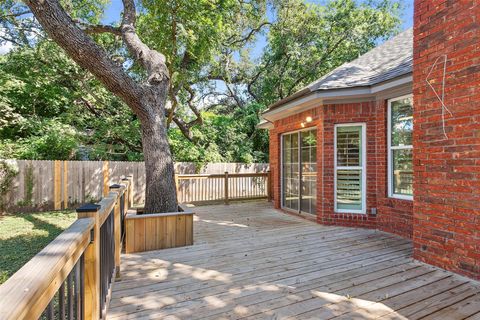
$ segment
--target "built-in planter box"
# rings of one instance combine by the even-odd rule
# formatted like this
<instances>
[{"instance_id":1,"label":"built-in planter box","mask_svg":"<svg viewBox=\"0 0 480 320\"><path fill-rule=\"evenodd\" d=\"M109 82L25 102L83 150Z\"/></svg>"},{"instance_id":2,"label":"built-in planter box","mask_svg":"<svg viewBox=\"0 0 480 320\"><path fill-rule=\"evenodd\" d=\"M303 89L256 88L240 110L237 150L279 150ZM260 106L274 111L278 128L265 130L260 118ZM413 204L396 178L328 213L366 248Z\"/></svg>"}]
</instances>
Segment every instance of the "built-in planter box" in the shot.
<instances>
[{"instance_id":1,"label":"built-in planter box","mask_svg":"<svg viewBox=\"0 0 480 320\"><path fill-rule=\"evenodd\" d=\"M143 208L133 208L129 210L125 218L126 230L126 238L125 249L126 253L131 253L185 246L193 244L193 218L194 212L190 209L180 204L178 212L150 214L142 214Z\"/></svg>"}]
</instances>

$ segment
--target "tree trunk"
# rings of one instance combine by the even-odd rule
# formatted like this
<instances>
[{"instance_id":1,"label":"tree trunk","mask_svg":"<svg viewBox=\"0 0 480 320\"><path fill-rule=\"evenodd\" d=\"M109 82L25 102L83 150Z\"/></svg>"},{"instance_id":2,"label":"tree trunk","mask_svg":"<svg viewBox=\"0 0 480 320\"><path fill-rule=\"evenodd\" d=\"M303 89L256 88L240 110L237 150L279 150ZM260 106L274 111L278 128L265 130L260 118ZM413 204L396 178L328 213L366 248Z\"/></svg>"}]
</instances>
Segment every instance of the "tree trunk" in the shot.
<instances>
[{"instance_id":1,"label":"tree trunk","mask_svg":"<svg viewBox=\"0 0 480 320\"><path fill-rule=\"evenodd\" d=\"M163 98L156 95L159 93L152 93L154 99L145 99L144 103L150 103L144 107L150 110L148 117L141 119L143 151L144 155L146 175L145 213L173 212L178 211L177 196L176 191L174 165L172 158L165 125L165 119L164 102L157 100ZM152 105L152 100L157 102Z\"/></svg>"}]
</instances>

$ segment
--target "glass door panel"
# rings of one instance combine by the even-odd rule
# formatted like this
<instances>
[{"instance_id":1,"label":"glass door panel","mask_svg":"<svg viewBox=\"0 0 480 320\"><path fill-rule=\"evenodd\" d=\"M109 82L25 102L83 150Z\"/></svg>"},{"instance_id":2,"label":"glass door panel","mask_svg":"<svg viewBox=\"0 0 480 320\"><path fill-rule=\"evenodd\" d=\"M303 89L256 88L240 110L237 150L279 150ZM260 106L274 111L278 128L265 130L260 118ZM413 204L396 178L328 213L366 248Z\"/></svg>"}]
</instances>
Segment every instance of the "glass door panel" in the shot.
<instances>
[{"instance_id":1,"label":"glass door panel","mask_svg":"<svg viewBox=\"0 0 480 320\"><path fill-rule=\"evenodd\" d=\"M282 179L283 191L283 206L295 210L299 210L299 158L298 137L298 133L292 133L294 134L283 135L283 175Z\"/></svg>"},{"instance_id":2,"label":"glass door panel","mask_svg":"<svg viewBox=\"0 0 480 320\"><path fill-rule=\"evenodd\" d=\"M301 132L301 178L300 211L312 214L316 214L316 178L317 174L316 153L316 147L317 143L316 138L316 130L310 130Z\"/></svg>"},{"instance_id":3,"label":"glass door panel","mask_svg":"<svg viewBox=\"0 0 480 320\"><path fill-rule=\"evenodd\" d=\"M316 214L316 173L317 169L316 158L316 130L309 130L282 135L282 161L283 165L282 170L282 206L299 212L301 211L313 214Z\"/></svg>"}]
</instances>

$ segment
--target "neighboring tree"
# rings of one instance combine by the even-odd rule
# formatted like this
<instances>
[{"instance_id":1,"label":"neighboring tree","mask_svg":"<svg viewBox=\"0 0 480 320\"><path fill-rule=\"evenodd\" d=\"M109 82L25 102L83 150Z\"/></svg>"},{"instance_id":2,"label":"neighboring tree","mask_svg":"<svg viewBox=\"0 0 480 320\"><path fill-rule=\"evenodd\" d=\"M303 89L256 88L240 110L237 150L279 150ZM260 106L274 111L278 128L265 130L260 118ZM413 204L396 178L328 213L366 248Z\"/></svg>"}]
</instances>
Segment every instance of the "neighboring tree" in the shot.
<instances>
[{"instance_id":1,"label":"neighboring tree","mask_svg":"<svg viewBox=\"0 0 480 320\"><path fill-rule=\"evenodd\" d=\"M141 123L143 151L146 169L146 189L145 212L170 212L178 210L174 180L174 168L167 137L164 119L165 113L165 105L169 88L170 78L163 54L146 46L136 33L136 12L134 0L123 0L124 10L121 26L117 27L98 25L85 25L79 26L66 12L58 0L26 0L26 4L47 33L69 56L83 68L91 72L111 92L123 100L137 116ZM110 58L106 51L99 46L88 34L108 32L121 36L125 45L128 49L136 62L142 66L146 74L145 78L140 81L131 77L121 66Z\"/></svg>"},{"instance_id":2,"label":"neighboring tree","mask_svg":"<svg viewBox=\"0 0 480 320\"><path fill-rule=\"evenodd\" d=\"M258 162L256 163L268 162L268 132L264 130L258 130L256 127L259 121L259 112L265 107L257 104L251 104L241 108L236 108L233 113L221 114L220 112L202 111L203 125L192 126L191 130L196 138L195 143L185 138L182 134L179 129L173 128L169 129L169 136L171 143L172 150L176 160L180 159L183 161L195 162L200 166L207 163L216 162L238 162L247 163Z\"/></svg>"},{"instance_id":3,"label":"neighboring tree","mask_svg":"<svg viewBox=\"0 0 480 320\"><path fill-rule=\"evenodd\" d=\"M139 32L150 47L164 53L166 57L166 63L171 76L169 91L169 103L167 127L173 122L186 138L192 142L198 138L191 131L192 127L201 125L203 121L199 106L204 104L200 101L202 93L218 93L212 82L216 80L221 80L232 75L228 65L236 53L245 51L245 47L255 41L256 34L262 30L266 24L266 0L241 1L235 0L175 0L171 1L157 0L143 0L142 5L144 12L139 20Z\"/></svg>"},{"instance_id":4,"label":"neighboring tree","mask_svg":"<svg viewBox=\"0 0 480 320\"><path fill-rule=\"evenodd\" d=\"M267 41L267 46L264 51L260 62L255 68L248 82L249 91L257 102L268 105L288 96L337 67L346 62L354 59L370 50L378 44L379 40L384 40L398 33L401 22L399 12L402 2L393 0L374 0L366 1L344 0L330 0L324 5L308 3L302 0L279 0L274 2L272 10L275 14L275 19L270 26Z\"/></svg>"},{"instance_id":5,"label":"neighboring tree","mask_svg":"<svg viewBox=\"0 0 480 320\"><path fill-rule=\"evenodd\" d=\"M0 57L0 158L10 158L46 160L143 160L139 121L127 106L119 99L113 95L88 72L78 67L56 44L49 40L42 40L32 47L28 46L19 47ZM54 138L56 142L53 146L49 137Z\"/></svg>"}]
</instances>

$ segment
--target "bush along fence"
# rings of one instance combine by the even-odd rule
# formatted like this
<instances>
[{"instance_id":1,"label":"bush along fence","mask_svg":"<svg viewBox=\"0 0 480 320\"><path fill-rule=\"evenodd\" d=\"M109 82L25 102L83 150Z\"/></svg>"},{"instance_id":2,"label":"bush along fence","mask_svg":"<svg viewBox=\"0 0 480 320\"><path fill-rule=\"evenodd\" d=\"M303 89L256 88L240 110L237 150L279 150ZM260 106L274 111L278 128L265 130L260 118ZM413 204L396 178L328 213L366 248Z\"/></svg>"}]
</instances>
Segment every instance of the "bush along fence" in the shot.
<instances>
[{"instance_id":1,"label":"bush along fence","mask_svg":"<svg viewBox=\"0 0 480 320\"><path fill-rule=\"evenodd\" d=\"M143 203L145 191L145 167L143 162L97 161L54 161L20 160L0 160L0 164L4 164L5 170L0 167L0 212L52 210L75 208L80 204L88 202L95 202L108 193L108 186L112 183L129 174L133 174L135 189L133 197L135 203ZM185 202L214 200L219 197L216 193L207 195L207 191L224 193L222 186L218 186L217 190L212 190L214 179L183 179L181 175L203 174L223 174L227 171L231 174L242 173L267 173L269 164L214 163L206 165L200 168L194 163L175 163L175 170L179 178L180 186L178 190L180 201ZM230 191L238 190L238 196L247 196L250 189L261 193L261 177L244 177L242 182L238 178L238 186L231 182ZM208 188L207 181L213 184Z\"/></svg>"},{"instance_id":2,"label":"bush along fence","mask_svg":"<svg viewBox=\"0 0 480 320\"><path fill-rule=\"evenodd\" d=\"M132 207L133 197L132 176L122 180L120 185L112 185L103 199L97 204L86 204L77 209L78 219L39 253L34 257L0 287L0 320L40 319L83 319L90 320L105 319L111 292L111 286L116 277L120 277L120 255L122 247L122 238L124 234L123 221L128 208Z\"/></svg>"}]
</instances>

